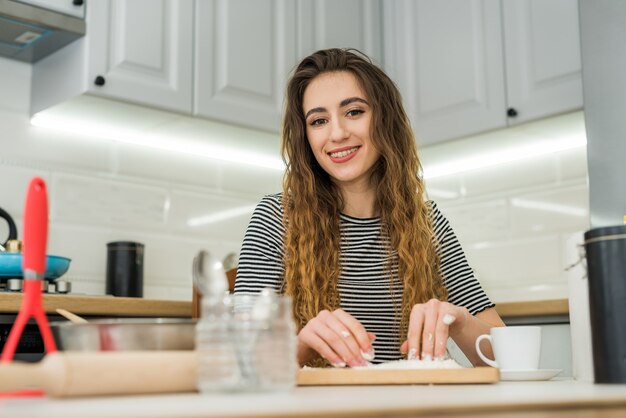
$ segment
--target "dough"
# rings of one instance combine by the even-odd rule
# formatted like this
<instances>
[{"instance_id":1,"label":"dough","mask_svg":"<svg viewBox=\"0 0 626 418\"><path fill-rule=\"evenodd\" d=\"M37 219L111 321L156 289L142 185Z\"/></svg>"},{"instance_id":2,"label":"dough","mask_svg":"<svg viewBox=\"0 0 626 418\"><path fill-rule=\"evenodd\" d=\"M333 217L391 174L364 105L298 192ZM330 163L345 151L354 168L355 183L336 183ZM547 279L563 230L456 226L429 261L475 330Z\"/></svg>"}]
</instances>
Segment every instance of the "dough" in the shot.
<instances>
[{"instance_id":1,"label":"dough","mask_svg":"<svg viewBox=\"0 0 626 418\"><path fill-rule=\"evenodd\" d=\"M453 359L449 358L444 360L399 360L362 367L364 369L380 368L389 369L440 369L463 368L462 366Z\"/></svg>"}]
</instances>

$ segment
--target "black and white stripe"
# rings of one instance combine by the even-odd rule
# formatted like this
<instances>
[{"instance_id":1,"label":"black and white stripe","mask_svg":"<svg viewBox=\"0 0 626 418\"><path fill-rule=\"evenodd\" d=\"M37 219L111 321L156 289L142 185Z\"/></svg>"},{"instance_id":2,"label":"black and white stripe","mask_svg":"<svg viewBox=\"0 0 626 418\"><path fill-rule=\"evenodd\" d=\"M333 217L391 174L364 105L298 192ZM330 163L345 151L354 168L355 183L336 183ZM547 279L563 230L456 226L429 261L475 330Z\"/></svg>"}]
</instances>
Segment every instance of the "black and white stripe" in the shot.
<instances>
[{"instance_id":1,"label":"black and white stripe","mask_svg":"<svg viewBox=\"0 0 626 418\"><path fill-rule=\"evenodd\" d=\"M376 355L375 362L390 361L400 359L399 325L394 308L402 304L402 284L398 277L397 251L388 252L385 239L381 235L381 223L379 218L365 219L355 218L342 214L340 219L341 235L341 254L340 259L342 270L338 284L341 300L341 307L360 321L367 330L376 334L374 345ZM280 292L284 274L283 261L284 229L282 222L281 193L264 197L255 210L246 232L240 254L235 289L235 293L256 293L267 286ZM466 259L460 244L447 220L432 201L432 210L435 237L439 243L439 254L441 262L441 270L448 293L448 302L465 307L473 314L494 306L481 287ZM393 285L388 274L390 256Z\"/></svg>"}]
</instances>

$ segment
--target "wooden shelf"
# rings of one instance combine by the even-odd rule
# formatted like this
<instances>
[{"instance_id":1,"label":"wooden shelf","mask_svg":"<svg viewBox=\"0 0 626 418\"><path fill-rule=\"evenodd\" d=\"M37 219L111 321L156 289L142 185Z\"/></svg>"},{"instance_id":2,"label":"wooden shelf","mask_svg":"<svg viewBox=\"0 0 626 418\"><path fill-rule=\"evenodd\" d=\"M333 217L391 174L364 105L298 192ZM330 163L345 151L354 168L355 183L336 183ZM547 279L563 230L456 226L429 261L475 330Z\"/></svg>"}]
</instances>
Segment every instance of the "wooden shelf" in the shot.
<instances>
[{"instance_id":1,"label":"wooden shelf","mask_svg":"<svg viewBox=\"0 0 626 418\"><path fill-rule=\"evenodd\" d=\"M47 313L54 313L57 308L66 309L80 315L103 316L132 316L163 317L192 317L192 301L153 300L140 298L117 297L109 296L63 295L43 295L44 306ZM497 303L496 309L502 317L513 317L559 315L569 314L568 299L556 299L536 301ZM21 303L22 295L18 293L0 293L0 313L16 313L19 309Z\"/></svg>"},{"instance_id":2,"label":"wooden shelf","mask_svg":"<svg viewBox=\"0 0 626 418\"><path fill-rule=\"evenodd\" d=\"M65 309L77 314L89 316L162 317L191 317L191 301L154 300L139 298L104 296L66 295L43 294L43 300L44 308L48 314L53 314L57 308ZM16 313L21 305L22 293L0 293L0 313Z\"/></svg>"},{"instance_id":3,"label":"wooden shelf","mask_svg":"<svg viewBox=\"0 0 626 418\"><path fill-rule=\"evenodd\" d=\"M569 310L568 299L555 299L553 300L530 301L522 302L516 302L500 303L496 304L496 309L501 317L541 316L552 315L569 315Z\"/></svg>"}]
</instances>

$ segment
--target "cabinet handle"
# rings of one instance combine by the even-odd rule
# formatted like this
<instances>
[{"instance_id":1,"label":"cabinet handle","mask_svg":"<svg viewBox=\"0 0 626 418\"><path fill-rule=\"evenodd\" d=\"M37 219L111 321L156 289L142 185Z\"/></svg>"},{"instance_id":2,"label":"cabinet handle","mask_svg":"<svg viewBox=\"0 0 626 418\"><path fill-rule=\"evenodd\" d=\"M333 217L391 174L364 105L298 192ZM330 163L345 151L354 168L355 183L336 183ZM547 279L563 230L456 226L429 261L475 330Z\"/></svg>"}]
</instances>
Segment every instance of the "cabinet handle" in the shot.
<instances>
[{"instance_id":1,"label":"cabinet handle","mask_svg":"<svg viewBox=\"0 0 626 418\"><path fill-rule=\"evenodd\" d=\"M518 114L517 110L514 108L509 108L507 111L507 116L513 118L517 116Z\"/></svg>"},{"instance_id":2,"label":"cabinet handle","mask_svg":"<svg viewBox=\"0 0 626 418\"><path fill-rule=\"evenodd\" d=\"M106 80L105 79L103 76L99 75L95 77L94 84L97 86L101 86L105 85Z\"/></svg>"},{"instance_id":3,"label":"cabinet handle","mask_svg":"<svg viewBox=\"0 0 626 418\"><path fill-rule=\"evenodd\" d=\"M83 0L73 0L72 3L73 5L77 6L81 6L85 3L84 2Z\"/></svg>"}]
</instances>

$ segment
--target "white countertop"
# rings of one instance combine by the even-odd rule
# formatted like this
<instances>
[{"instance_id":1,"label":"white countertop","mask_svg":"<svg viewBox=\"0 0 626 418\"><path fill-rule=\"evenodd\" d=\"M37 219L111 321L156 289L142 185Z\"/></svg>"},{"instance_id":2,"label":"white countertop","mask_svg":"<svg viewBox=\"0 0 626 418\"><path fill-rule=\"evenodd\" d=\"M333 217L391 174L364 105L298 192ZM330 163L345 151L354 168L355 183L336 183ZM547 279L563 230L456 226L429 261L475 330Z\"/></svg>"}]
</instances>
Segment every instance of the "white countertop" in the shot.
<instances>
[{"instance_id":1,"label":"white countertop","mask_svg":"<svg viewBox=\"0 0 626 418\"><path fill-rule=\"evenodd\" d=\"M577 417L584 416L586 410L590 416L626 416L626 385L597 385L569 380L554 380L541 382L505 382L483 385L433 385L317 387L299 387L288 393L203 395L197 394L58 399L42 398L0 399L0 417L13 418L89 418L112 417L118 418L169 417L189 418L212 417L314 417L367 416L404 417L411 415L442 417L451 414L458 416L480 416L488 411L496 416L507 416L507 411L523 412L525 416L547 416L546 411L564 413L576 411Z\"/></svg>"}]
</instances>

